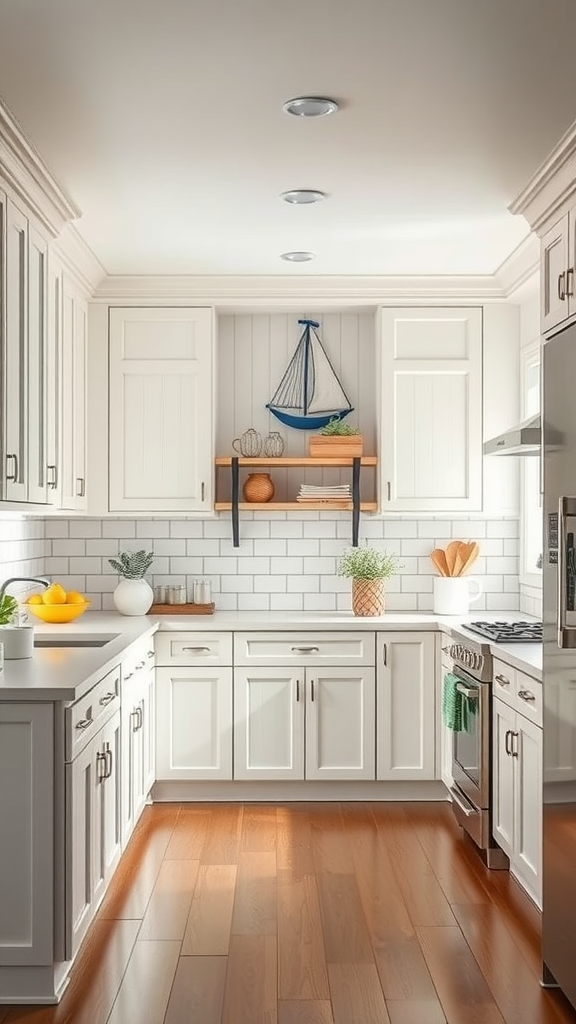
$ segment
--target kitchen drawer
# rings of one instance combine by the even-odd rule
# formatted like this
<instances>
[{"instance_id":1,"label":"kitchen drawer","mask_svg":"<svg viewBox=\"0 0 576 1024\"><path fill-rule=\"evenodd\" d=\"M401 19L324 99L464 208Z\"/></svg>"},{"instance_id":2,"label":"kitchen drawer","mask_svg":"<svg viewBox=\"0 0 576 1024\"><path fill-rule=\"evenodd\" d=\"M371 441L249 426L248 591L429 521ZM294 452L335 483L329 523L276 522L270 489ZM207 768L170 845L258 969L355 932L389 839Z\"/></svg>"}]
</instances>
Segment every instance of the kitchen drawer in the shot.
<instances>
[{"instance_id":1,"label":"kitchen drawer","mask_svg":"<svg viewBox=\"0 0 576 1024\"><path fill-rule=\"evenodd\" d=\"M129 679L134 677L138 673L142 674L146 670L153 668L155 663L154 637L149 637L144 640L132 645L123 656L122 661L122 679L124 683Z\"/></svg>"},{"instance_id":2,"label":"kitchen drawer","mask_svg":"<svg viewBox=\"0 0 576 1024\"><path fill-rule=\"evenodd\" d=\"M225 633L189 631L171 632L158 632L155 637L156 663L163 666L185 666L232 665L232 633Z\"/></svg>"},{"instance_id":3,"label":"kitchen drawer","mask_svg":"<svg viewBox=\"0 0 576 1024\"><path fill-rule=\"evenodd\" d=\"M538 726L542 727L543 722L542 709L542 684L520 671L516 671L516 687L515 691L516 705L516 710Z\"/></svg>"},{"instance_id":4,"label":"kitchen drawer","mask_svg":"<svg viewBox=\"0 0 576 1024\"><path fill-rule=\"evenodd\" d=\"M497 697L512 708L516 708L517 704L516 691L516 669L494 658L493 661L493 679L492 690L493 696Z\"/></svg>"},{"instance_id":5,"label":"kitchen drawer","mask_svg":"<svg viewBox=\"0 0 576 1024\"><path fill-rule=\"evenodd\" d=\"M120 666L117 666L105 676L82 698L66 709L65 716L65 738L66 760L71 762L78 755L88 742L120 706Z\"/></svg>"},{"instance_id":6,"label":"kitchen drawer","mask_svg":"<svg viewBox=\"0 0 576 1024\"><path fill-rule=\"evenodd\" d=\"M371 666L375 665L375 632L351 632L336 633L307 632L297 633L238 633L234 635L234 664L241 666L259 665L264 666L283 665L306 666L316 664L350 666L366 665Z\"/></svg>"}]
</instances>

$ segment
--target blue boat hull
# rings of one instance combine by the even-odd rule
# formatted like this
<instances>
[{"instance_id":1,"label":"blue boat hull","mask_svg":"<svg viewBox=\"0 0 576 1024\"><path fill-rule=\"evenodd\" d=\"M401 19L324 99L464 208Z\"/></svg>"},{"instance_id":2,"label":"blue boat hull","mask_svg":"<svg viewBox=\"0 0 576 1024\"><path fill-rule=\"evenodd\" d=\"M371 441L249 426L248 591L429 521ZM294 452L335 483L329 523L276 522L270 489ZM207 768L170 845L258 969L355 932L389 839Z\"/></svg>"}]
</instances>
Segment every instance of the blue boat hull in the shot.
<instances>
[{"instance_id":1,"label":"blue boat hull","mask_svg":"<svg viewBox=\"0 0 576 1024\"><path fill-rule=\"evenodd\" d=\"M327 425L331 419L343 419L354 409L350 408L339 412L334 412L322 415L312 416L293 415L282 410L267 404L269 411L282 423L287 426L303 430L317 430Z\"/></svg>"}]
</instances>

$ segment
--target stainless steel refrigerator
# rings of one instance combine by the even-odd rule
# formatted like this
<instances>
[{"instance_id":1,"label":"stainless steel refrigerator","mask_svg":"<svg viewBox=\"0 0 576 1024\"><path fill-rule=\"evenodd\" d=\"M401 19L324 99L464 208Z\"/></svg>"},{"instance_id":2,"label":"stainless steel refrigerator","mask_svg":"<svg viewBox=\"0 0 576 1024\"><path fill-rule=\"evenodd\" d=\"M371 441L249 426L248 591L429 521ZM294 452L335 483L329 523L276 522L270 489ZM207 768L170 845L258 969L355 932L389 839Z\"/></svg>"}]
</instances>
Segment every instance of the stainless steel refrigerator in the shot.
<instances>
[{"instance_id":1,"label":"stainless steel refrigerator","mask_svg":"<svg viewBox=\"0 0 576 1024\"><path fill-rule=\"evenodd\" d=\"M544 484L543 620L544 624L543 673L544 718L543 727L543 935L542 946L544 982L557 983L576 1008L576 329L574 325L543 345L543 462Z\"/></svg>"}]
</instances>

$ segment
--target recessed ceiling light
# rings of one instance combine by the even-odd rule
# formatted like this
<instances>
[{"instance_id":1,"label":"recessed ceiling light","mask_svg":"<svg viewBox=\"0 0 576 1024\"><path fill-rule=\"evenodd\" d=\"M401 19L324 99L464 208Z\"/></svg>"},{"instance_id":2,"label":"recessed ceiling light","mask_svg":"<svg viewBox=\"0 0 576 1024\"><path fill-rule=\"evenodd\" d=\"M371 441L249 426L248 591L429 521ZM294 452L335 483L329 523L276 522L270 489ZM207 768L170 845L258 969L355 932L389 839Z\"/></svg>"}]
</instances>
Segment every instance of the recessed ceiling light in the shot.
<instances>
[{"instance_id":1,"label":"recessed ceiling light","mask_svg":"<svg viewBox=\"0 0 576 1024\"><path fill-rule=\"evenodd\" d=\"M280 197L287 203L300 205L305 204L312 204L320 201L325 198L325 193L317 190L307 189L297 189L281 193Z\"/></svg>"},{"instance_id":2,"label":"recessed ceiling light","mask_svg":"<svg viewBox=\"0 0 576 1024\"><path fill-rule=\"evenodd\" d=\"M315 253L303 251L296 251L292 252L288 252L281 254L280 258L286 261L298 263L299 262L306 262L314 259L316 255Z\"/></svg>"},{"instance_id":3,"label":"recessed ceiling light","mask_svg":"<svg viewBox=\"0 0 576 1024\"><path fill-rule=\"evenodd\" d=\"M296 97L283 104L284 111L295 116L308 117L318 117L334 113L338 110L338 106L337 102L331 99L323 97Z\"/></svg>"}]
</instances>

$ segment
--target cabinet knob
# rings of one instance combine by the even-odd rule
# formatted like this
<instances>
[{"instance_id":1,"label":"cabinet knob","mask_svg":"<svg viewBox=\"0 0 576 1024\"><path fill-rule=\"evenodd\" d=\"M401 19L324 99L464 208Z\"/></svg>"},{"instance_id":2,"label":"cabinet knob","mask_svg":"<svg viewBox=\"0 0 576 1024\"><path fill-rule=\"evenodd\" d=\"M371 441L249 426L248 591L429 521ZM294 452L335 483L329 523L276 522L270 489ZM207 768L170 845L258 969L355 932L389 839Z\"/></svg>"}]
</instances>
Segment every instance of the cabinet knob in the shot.
<instances>
[{"instance_id":1,"label":"cabinet knob","mask_svg":"<svg viewBox=\"0 0 576 1024\"><path fill-rule=\"evenodd\" d=\"M518 690L518 696L526 702L533 702L537 699L534 694L527 690Z\"/></svg>"},{"instance_id":2,"label":"cabinet knob","mask_svg":"<svg viewBox=\"0 0 576 1024\"><path fill-rule=\"evenodd\" d=\"M83 730L87 728L93 724L93 719L89 718L85 718L87 719L82 719L77 722L75 728L78 729Z\"/></svg>"},{"instance_id":3,"label":"cabinet knob","mask_svg":"<svg viewBox=\"0 0 576 1024\"><path fill-rule=\"evenodd\" d=\"M495 676L495 681L504 686L509 686L510 684L510 680L506 677L500 674L499 674Z\"/></svg>"},{"instance_id":4,"label":"cabinet knob","mask_svg":"<svg viewBox=\"0 0 576 1024\"><path fill-rule=\"evenodd\" d=\"M101 697L99 701L100 705L105 706L111 702L115 698L116 694L115 692L109 692Z\"/></svg>"}]
</instances>

